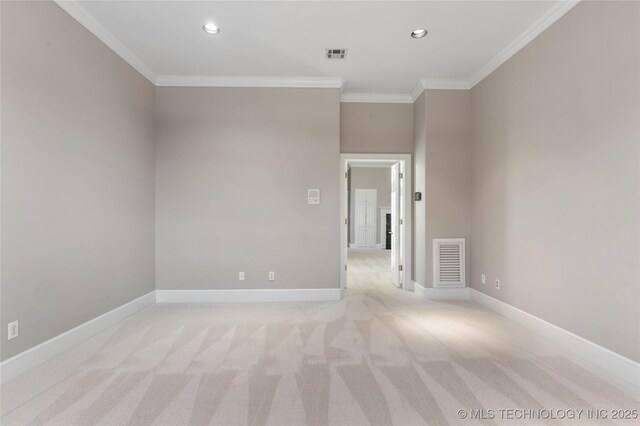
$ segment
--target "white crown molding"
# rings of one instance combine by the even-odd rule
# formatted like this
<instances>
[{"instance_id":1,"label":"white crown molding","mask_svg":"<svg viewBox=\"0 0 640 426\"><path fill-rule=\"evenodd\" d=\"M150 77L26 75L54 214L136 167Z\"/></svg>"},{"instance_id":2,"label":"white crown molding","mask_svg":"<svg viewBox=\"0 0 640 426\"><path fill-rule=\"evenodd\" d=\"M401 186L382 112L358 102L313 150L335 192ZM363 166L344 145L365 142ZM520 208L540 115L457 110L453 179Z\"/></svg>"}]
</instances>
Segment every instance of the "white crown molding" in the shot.
<instances>
[{"instance_id":1,"label":"white crown molding","mask_svg":"<svg viewBox=\"0 0 640 426\"><path fill-rule=\"evenodd\" d=\"M412 102L415 102L425 90L427 85L425 79L421 79L411 93L411 96Z\"/></svg>"},{"instance_id":2,"label":"white crown molding","mask_svg":"<svg viewBox=\"0 0 640 426\"><path fill-rule=\"evenodd\" d=\"M85 341L140 311L152 305L156 302L155 290L135 299L46 341L22 352L0 363L0 383L6 383L21 374Z\"/></svg>"},{"instance_id":3,"label":"white crown molding","mask_svg":"<svg viewBox=\"0 0 640 426\"><path fill-rule=\"evenodd\" d=\"M474 289L469 289L472 300L543 337L562 348L578 356L603 370L619 380L633 391L636 397L640 397L640 364L582 337L517 308Z\"/></svg>"},{"instance_id":4,"label":"white crown molding","mask_svg":"<svg viewBox=\"0 0 640 426\"><path fill-rule=\"evenodd\" d=\"M173 75L158 75L101 24L75 0L54 0L56 4L66 12L156 86L203 87L250 87L297 88L337 88L342 90L345 80L338 77L257 77ZM341 102L394 103L414 103L425 89L467 90L472 88L528 44L580 2L580 0L564 0L556 3L541 17L481 68L469 79L421 79L411 94L345 93L341 95Z\"/></svg>"},{"instance_id":5,"label":"white crown molding","mask_svg":"<svg viewBox=\"0 0 640 426\"><path fill-rule=\"evenodd\" d=\"M541 17L509 44L493 58L477 71L469 80L469 88L473 88L477 84L485 78L529 43L563 16L580 2L580 0L564 0L558 2L553 6Z\"/></svg>"},{"instance_id":6,"label":"white crown molding","mask_svg":"<svg viewBox=\"0 0 640 426\"><path fill-rule=\"evenodd\" d=\"M426 89L459 90L469 90L471 87L468 80L464 79L427 79L424 84Z\"/></svg>"},{"instance_id":7,"label":"white crown molding","mask_svg":"<svg viewBox=\"0 0 640 426\"><path fill-rule=\"evenodd\" d=\"M374 93L343 93L340 100L341 102L352 103L413 103L412 95L404 94Z\"/></svg>"},{"instance_id":8,"label":"white crown molding","mask_svg":"<svg viewBox=\"0 0 640 426\"><path fill-rule=\"evenodd\" d=\"M151 82L155 84L157 76L151 69L130 50L125 46L110 32L101 24L75 0L54 0L57 5L83 26L136 70Z\"/></svg>"},{"instance_id":9,"label":"white crown molding","mask_svg":"<svg viewBox=\"0 0 640 426\"><path fill-rule=\"evenodd\" d=\"M471 87L468 80L462 79L421 79L413 90L410 95L413 103L414 103L425 90L469 90Z\"/></svg>"},{"instance_id":10,"label":"white crown molding","mask_svg":"<svg viewBox=\"0 0 640 426\"><path fill-rule=\"evenodd\" d=\"M553 24L579 3L582 0L561 0L553 6L542 16L475 73L470 79L421 79L411 94L413 102L427 89L469 90L489 75Z\"/></svg>"},{"instance_id":11,"label":"white crown molding","mask_svg":"<svg viewBox=\"0 0 640 426\"><path fill-rule=\"evenodd\" d=\"M156 290L156 303L244 303L285 302L337 301L341 299L342 290L338 288L328 288L324 289L249 289L227 290Z\"/></svg>"},{"instance_id":12,"label":"white crown molding","mask_svg":"<svg viewBox=\"0 0 640 426\"><path fill-rule=\"evenodd\" d=\"M335 88L342 89L345 79L337 77L256 77L173 75L158 75L129 49L125 46L95 18L75 0L54 0L56 4L66 12L141 74L157 86L208 87L263 87L286 88Z\"/></svg>"},{"instance_id":13,"label":"white crown molding","mask_svg":"<svg viewBox=\"0 0 640 426\"><path fill-rule=\"evenodd\" d=\"M192 87L255 87L278 88L334 88L341 89L345 81L343 78L335 77L270 77L248 76L207 76L185 75L159 75L155 82L157 86Z\"/></svg>"}]
</instances>

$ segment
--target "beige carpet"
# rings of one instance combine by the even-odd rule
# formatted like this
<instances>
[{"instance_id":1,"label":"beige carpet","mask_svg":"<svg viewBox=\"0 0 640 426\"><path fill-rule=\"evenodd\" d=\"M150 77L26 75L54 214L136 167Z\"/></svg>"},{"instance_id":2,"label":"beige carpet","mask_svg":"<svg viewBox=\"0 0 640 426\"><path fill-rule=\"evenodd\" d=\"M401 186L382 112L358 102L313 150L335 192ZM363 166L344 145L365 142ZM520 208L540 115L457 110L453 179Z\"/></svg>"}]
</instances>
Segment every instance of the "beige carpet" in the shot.
<instances>
[{"instance_id":1,"label":"beige carpet","mask_svg":"<svg viewBox=\"0 0 640 426\"><path fill-rule=\"evenodd\" d=\"M23 376L2 388L2 425L29 424L181 425L185 424L250 425L309 425L532 424L546 423L540 419L521 422L503 418L498 410L522 408L545 415L541 410L638 408L640 404L601 372L590 372L588 366L520 327L472 302L427 302L390 285L388 271L388 251L350 251L349 287L342 301L329 303L217 304L159 304L149 308L109 330ZM485 409L485 417L495 417L483 420L459 419L460 409ZM549 421L555 424L588 424L596 422L583 417L579 420Z\"/></svg>"}]
</instances>

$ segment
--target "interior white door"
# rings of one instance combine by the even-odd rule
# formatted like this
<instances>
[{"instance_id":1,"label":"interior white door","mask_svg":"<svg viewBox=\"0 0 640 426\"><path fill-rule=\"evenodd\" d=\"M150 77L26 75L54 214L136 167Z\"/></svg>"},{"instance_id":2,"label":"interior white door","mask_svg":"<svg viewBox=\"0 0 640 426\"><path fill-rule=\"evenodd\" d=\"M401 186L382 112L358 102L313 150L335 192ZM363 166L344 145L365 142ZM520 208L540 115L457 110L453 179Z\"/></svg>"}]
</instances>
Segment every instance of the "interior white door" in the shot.
<instances>
[{"instance_id":1,"label":"interior white door","mask_svg":"<svg viewBox=\"0 0 640 426\"><path fill-rule=\"evenodd\" d=\"M401 272L399 266L401 263L401 234L400 230L401 206L401 194L400 163L397 163L392 166L391 175L391 217L392 227L391 250L391 271L392 281L396 286L400 286L401 281Z\"/></svg>"},{"instance_id":2,"label":"interior white door","mask_svg":"<svg viewBox=\"0 0 640 426\"><path fill-rule=\"evenodd\" d=\"M375 247L376 243L376 220L377 190L373 189L355 189L355 222L354 226L355 230L355 241L356 247L369 248Z\"/></svg>"}]
</instances>

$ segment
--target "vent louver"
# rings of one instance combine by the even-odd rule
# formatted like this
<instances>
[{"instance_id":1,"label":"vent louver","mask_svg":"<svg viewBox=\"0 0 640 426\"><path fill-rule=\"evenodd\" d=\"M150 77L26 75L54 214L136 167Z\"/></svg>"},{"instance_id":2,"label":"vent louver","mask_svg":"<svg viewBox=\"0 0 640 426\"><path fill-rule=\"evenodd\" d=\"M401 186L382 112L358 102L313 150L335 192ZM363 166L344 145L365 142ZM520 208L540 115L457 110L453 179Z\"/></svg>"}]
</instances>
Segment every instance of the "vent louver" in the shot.
<instances>
[{"instance_id":1,"label":"vent louver","mask_svg":"<svg viewBox=\"0 0 640 426\"><path fill-rule=\"evenodd\" d=\"M465 239L433 239L434 269L434 287L466 287L465 276L465 260L464 256L465 250Z\"/></svg>"},{"instance_id":2,"label":"vent louver","mask_svg":"<svg viewBox=\"0 0 640 426\"><path fill-rule=\"evenodd\" d=\"M327 48L326 51L326 59L346 59L347 49L337 49L335 48L331 49Z\"/></svg>"}]
</instances>

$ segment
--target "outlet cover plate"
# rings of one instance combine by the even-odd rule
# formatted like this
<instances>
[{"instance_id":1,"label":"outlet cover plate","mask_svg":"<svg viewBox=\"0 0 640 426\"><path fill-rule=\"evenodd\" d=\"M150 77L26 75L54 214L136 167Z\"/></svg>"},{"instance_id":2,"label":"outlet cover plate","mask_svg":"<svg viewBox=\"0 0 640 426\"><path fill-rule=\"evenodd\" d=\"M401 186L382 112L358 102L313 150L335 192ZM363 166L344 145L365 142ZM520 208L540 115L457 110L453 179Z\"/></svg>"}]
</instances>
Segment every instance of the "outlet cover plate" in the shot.
<instances>
[{"instance_id":1,"label":"outlet cover plate","mask_svg":"<svg viewBox=\"0 0 640 426\"><path fill-rule=\"evenodd\" d=\"M18 337L19 332L18 325L18 321L15 321L8 324L8 340L14 339L14 338Z\"/></svg>"}]
</instances>

